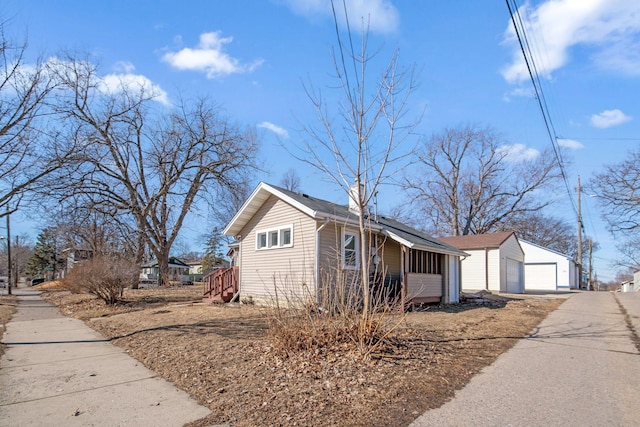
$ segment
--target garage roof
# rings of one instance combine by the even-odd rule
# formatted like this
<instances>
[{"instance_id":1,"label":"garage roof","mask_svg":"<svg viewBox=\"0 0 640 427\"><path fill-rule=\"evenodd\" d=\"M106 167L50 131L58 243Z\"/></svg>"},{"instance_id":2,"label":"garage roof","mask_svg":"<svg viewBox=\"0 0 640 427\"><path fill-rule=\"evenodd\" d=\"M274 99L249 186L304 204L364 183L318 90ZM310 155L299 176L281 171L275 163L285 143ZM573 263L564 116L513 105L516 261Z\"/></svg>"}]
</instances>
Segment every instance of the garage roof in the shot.
<instances>
[{"instance_id":1,"label":"garage roof","mask_svg":"<svg viewBox=\"0 0 640 427\"><path fill-rule=\"evenodd\" d=\"M499 248L510 236L516 234L512 231L508 232L501 232L470 235L461 236L439 237L440 240L450 245L462 250L485 249L490 249Z\"/></svg>"}]
</instances>

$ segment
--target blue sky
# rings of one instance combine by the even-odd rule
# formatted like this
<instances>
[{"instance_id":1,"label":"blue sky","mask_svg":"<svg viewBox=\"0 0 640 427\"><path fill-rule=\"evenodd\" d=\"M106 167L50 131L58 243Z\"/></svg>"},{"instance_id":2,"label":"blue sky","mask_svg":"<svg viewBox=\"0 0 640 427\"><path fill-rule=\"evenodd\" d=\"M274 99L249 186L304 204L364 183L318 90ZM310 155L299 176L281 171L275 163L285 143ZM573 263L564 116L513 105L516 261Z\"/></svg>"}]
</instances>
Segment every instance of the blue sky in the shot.
<instances>
[{"instance_id":1,"label":"blue sky","mask_svg":"<svg viewBox=\"0 0 640 427\"><path fill-rule=\"evenodd\" d=\"M327 0L146 1L10 0L1 3L0 10L14 36L27 35L31 54L53 55L62 50L90 52L98 60L103 74L123 75L155 86L162 94L163 103L204 94L218 101L229 117L241 124L257 126L262 144L260 156L267 170L257 179L277 184L288 167L298 170L304 192L338 202L344 196L308 167L295 160L281 145L293 146L304 137L301 124L318 123L301 82L309 81L329 95L331 66L330 47L335 45L335 32ZM419 87L411 97L411 111L426 112L415 133L426 136L448 127L471 123L492 127L503 133L510 145L522 155L535 155L551 145L511 28L506 2L463 0L452 2L432 1L348 0L351 21L371 17L371 46L377 49L381 65L395 48L400 50L400 64L419 68ZM624 0L559 0L520 2L555 129L571 163L567 176L573 192L578 174L584 183L604 165L622 161L626 152L639 146L640 94L640 3ZM586 232L603 246L595 258L597 275L606 281L615 277L609 262L616 257L613 238L606 232L593 199L583 196L583 213ZM549 213L576 221L565 190ZM378 206L394 206L404 202L396 188L382 189ZM36 231L26 230L35 238Z\"/></svg>"}]
</instances>

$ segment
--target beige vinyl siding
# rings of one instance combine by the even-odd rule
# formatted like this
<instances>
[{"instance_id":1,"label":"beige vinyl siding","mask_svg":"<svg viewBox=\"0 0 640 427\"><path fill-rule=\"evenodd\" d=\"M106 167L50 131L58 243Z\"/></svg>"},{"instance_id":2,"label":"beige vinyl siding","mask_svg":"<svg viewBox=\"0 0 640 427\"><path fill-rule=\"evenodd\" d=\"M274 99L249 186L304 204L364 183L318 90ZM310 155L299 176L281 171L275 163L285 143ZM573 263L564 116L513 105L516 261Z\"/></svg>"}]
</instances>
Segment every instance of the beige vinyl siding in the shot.
<instances>
[{"instance_id":1,"label":"beige vinyl siding","mask_svg":"<svg viewBox=\"0 0 640 427\"><path fill-rule=\"evenodd\" d=\"M406 277L407 289L407 298L410 299L414 298L437 297L442 297L443 293L442 289L443 287L443 276L438 274L429 274L407 273Z\"/></svg>"},{"instance_id":2,"label":"beige vinyl siding","mask_svg":"<svg viewBox=\"0 0 640 427\"><path fill-rule=\"evenodd\" d=\"M386 269L387 275L392 278L396 278L400 279L401 275L401 248L400 244L388 238L384 243L383 249L381 253L381 259Z\"/></svg>"},{"instance_id":3,"label":"beige vinyl siding","mask_svg":"<svg viewBox=\"0 0 640 427\"><path fill-rule=\"evenodd\" d=\"M241 231L240 255L241 261L240 293L242 298L250 297L260 303L269 303L276 295L290 297L295 299L315 298L314 266L315 262L315 221L300 211L278 198L271 196ZM293 224L292 246L283 248L256 249L256 232L281 227Z\"/></svg>"},{"instance_id":4,"label":"beige vinyl siding","mask_svg":"<svg viewBox=\"0 0 640 427\"><path fill-rule=\"evenodd\" d=\"M341 250L342 240L342 231L345 225L330 223L320 231L319 257L321 274L324 277L336 277L342 268ZM379 235L379 244L384 242L383 248L379 254L382 262L387 270L387 275L400 278L401 272L401 246L396 242ZM345 228L351 232L358 233L357 228L349 226ZM357 260L359 265L360 259Z\"/></svg>"},{"instance_id":5,"label":"beige vinyl siding","mask_svg":"<svg viewBox=\"0 0 640 427\"><path fill-rule=\"evenodd\" d=\"M342 228L339 224L329 223L320 231L319 236L320 241L319 248L319 259L320 269L324 276L331 274L331 275L335 275L337 270L341 269L342 263L341 254ZM350 231L357 231L357 228L349 228Z\"/></svg>"}]
</instances>

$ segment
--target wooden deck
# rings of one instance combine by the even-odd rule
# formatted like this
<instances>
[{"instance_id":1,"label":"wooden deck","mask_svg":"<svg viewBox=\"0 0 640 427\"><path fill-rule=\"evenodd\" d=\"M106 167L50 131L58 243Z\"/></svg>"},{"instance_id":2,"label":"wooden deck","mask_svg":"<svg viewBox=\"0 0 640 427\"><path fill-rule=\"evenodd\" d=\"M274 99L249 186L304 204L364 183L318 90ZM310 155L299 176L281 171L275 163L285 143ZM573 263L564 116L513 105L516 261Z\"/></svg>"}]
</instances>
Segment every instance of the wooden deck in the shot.
<instances>
[{"instance_id":1,"label":"wooden deck","mask_svg":"<svg viewBox=\"0 0 640 427\"><path fill-rule=\"evenodd\" d=\"M203 278L204 284L203 302L208 303L212 303L216 302L221 303L228 302L232 300L239 290L239 268L236 266L232 267L219 269L207 275Z\"/></svg>"}]
</instances>

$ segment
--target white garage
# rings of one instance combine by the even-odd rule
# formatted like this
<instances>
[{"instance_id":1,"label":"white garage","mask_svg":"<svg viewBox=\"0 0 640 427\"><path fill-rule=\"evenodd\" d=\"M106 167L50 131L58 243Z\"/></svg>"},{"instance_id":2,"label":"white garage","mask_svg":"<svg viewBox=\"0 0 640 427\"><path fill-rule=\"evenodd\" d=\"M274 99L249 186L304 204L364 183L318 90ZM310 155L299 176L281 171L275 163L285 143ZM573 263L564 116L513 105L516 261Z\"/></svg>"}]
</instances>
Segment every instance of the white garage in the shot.
<instances>
[{"instance_id":1,"label":"white garage","mask_svg":"<svg viewBox=\"0 0 640 427\"><path fill-rule=\"evenodd\" d=\"M514 232L499 232L495 233L461 236L442 237L438 239L471 255L461 261L461 279L462 289L466 291L473 291L486 290L498 292L517 293L523 293L525 288L524 253Z\"/></svg>"},{"instance_id":2,"label":"white garage","mask_svg":"<svg viewBox=\"0 0 640 427\"><path fill-rule=\"evenodd\" d=\"M509 293L524 293L523 262L521 261L507 258L507 269L506 292Z\"/></svg>"},{"instance_id":3,"label":"white garage","mask_svg":"<svg viewBox=\"0 0 640 427\"><path fill-rule=\"evenodd\" d=\"M524 240L520 240L521 246L525 254L525 291L552 291L573 289L577 289L578 268L575 261L568 256Z\"/></svg>"}]
</instances>

